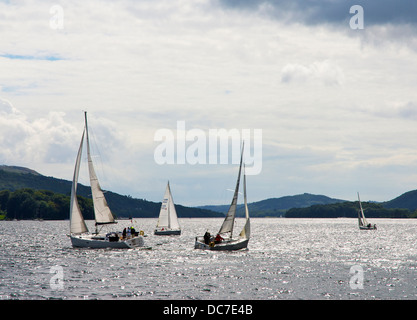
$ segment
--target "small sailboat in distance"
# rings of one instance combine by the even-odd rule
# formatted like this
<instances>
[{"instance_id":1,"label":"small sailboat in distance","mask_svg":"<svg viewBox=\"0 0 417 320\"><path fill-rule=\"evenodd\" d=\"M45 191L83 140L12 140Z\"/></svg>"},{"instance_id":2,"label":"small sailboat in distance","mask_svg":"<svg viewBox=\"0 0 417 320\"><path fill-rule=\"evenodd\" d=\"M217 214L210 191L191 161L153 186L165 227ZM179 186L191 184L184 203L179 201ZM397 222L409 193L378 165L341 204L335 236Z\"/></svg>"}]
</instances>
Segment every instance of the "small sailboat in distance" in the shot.
<instances>
[{"instance_id":1,"label":"small sailboat in distance","mask_svg":"<svg viewBox=\"0 0 417 320\"><path fill-rule=\"evenodd\" d=\"M359 211L358 209L358 217L359 229L362 230L375 230L377 229L376 224L373 224L373 225L369 223L368 222L365 217L363 209L361 203L359 195L359 191L358 193L358 198L360 209Z\"/></svg>"},{"instance_id":2,"label":"small sailboat in distance","mask_svg":"<svg viewBox=\"0 0 417 320\"><path fill-rule=\"evenodd\" d=\"M250 223L249 212L247 204L246 183L245 167L243 167L243 180L244 196L245 214L246 218L244 227L237 238L233 238L233 229L235 218L241 173L243 156L243 145L242 150L239 169L239 172L233 198L228 212L216 237L212 237L207 231L203 237L196 237L195 242L195 249L210 250L220 250L227 251L238 250L247 248L250 237Z\"/></svg>"},{"instance_id":3,"label":"small sailboat in distance","mask_svg":"<svg viewBox=\"0 0 417 320\"><path fill-rule=\"evenodd\" d=\"M170 186L168 181L164 197L162 202L159 216L156 228L154 231L154 235L181 235L181 230L176 212L174 203L171 192Z\"/></svg>"},{"instance_id":4,"label":"small sailboat in distance","mask_svg":"<svg viewBox=\"0 0 417 320\"><path fill-rule=\"evenodd\" d=\"M87 114L85 111L85 125L76 160L71 190L70 207L70 237L73 247L98 248L131 248L144 246L144 237L136 232L127 237L121 237L121 232L113 232L101 233L98 228L112 224L117 223L114 218L105 198L103 191L100 186L97 176L95 172L90 152L90 148L87 121ZM90 233L85 222L78 203L76 194L84 137L86 137L87 152L89 173L91 190L92 194L96 229L95 233Z\"/></svg>"}]
</instances>

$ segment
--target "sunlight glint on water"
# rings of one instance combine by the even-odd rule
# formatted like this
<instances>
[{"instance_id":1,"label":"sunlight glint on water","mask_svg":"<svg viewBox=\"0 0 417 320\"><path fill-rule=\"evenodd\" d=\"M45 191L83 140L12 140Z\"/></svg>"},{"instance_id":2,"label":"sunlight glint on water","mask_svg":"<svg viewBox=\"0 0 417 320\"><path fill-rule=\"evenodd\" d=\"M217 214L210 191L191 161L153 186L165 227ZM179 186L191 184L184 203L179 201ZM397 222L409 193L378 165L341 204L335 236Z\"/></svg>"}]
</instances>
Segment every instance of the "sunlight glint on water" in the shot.
<instances>
[{"instance_id":1,"label":"sunlight glint on water","mask_svg":"<svg viewBox=\"0 0 417 320\"><path fill-rule=\"evenodd\" d=\"M106 250L72 249L68 234L69 221L0 221L0 299L232 299L415 299L417 295L416 257L417 221L410 219L373 219L379 229L375 231L359 231L356 219L271 219L265 218L251 219L251 237L248 250L233 252L212 252L193 249L195 235L202 235L206 229L214 233L220 227L222 219L179 219L183 230L182 236L153 236L156 219L135 219L134 224L136 229L146 231L146 246L153 249ZM364 278L363 289L352 289L349 282L352 276L350 269L354 265L362 267ZM56 273L49 273L54 266L62 267L61 289L50 284ZM117 228L123 229L131 221L119 221ZM244 219L237 219L236 231L242 227Z\"/></svg>"}]
</instances>

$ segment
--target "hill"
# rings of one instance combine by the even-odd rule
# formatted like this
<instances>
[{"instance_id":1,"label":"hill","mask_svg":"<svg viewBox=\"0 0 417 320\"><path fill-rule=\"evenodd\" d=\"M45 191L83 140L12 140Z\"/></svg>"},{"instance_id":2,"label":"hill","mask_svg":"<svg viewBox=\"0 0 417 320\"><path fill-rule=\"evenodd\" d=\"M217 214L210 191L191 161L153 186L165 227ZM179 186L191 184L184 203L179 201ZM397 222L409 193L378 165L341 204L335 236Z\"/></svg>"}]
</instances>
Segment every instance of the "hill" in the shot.
<instances>
[{"instance_id":1,"label":"hill","mask_svg":"<svg viewBox=\"0 0 417 320\"><path fill-rule=\"evenodd\" d=\"M357 217L358 203L331 198L326 196L304 193L304 194L268 199L248 204L251 217ZM45 190L64 195L67 199L54 195L34 193L26 190L23 195L28 195L36 201L43 201L42 206L46 208L45 202L54 202L56 207L62 208L65 201L69 203L69 198L71 186L71 181L45 176L33 170L21 167L0 165L0 190L7 190L11 192L23 189ZM113 212L118 218L139 217L158 217L161 203L134 198L107 191L106 196L107 201ZM362 203L367 208L366 217L417 217L417 189L405 193L389 201L378 203ZM224 217L230 205L218 205L202 206L194 208L176 204L177 213L179 217ZM80 201L84 201L87 212L89 204L87 200L91 197L90 187L79 184L77 190ZM243 217L245 212L242 204L237 206L237 216ZM4 208L0 209L0 216L4 214Z\"/></svg>"},{"instance_id":2,"label":"hill","mask_svg":"<svg viewBox=\"0 0 417 320\"><path fill-rule=\"evenodd\" d=\"M0 170L3 170L8 172L23 173L30 173L36 175L41 175L35 171L34 170L23 167L18 166L14 166L0 165Z\"/></svg>"},{"instance_id":3,"label":"hill","mask_svg":"<svg viewBox=\"0 0 417 320\"><path fill-rule=\"evenodd\" d=\"M248 207L251 217L275 217L284 216L286 211L292 208L300 208L309 207L313 205L322 204L340 203L346 201L344 200L331 198L323 195L317 195L306 193L303 194L290 196L285 196L278 198L272 198L256 202L249 203ZM229 205L210 205L198 207L200 208L212 210L226 214L229 208ZM244 206L242 204L237 206L237 216L244 217Z\"/></svg>"},{"instance_id":4,"label":"hill","mask_svg":"<svg viewBox=\"0 0 417 320\"><path fill-rule=\"evenodd\" d=\"M293 208L287 211L285 215L286 218L337 218L341 217L354 218L358 217L359 204L357 200L356 202L344 201L346 202L321 205L315 205L304 208ZM384 208L381 204L373 202L362 202L363 209L367 218L411 218L416 217L414 213L407 209L395 208Z\"/></svg>"},{"instance_id":5,"label":"hill","mask_svg":"<svg viewBox=\"0 0 417 320\"><path fill-rule=\"evenodd\" d=\"M0 190L8 190L12 192L22 189L45 190L68 196L67 201L69 206L69 198L72 182L66 180L49 177L40 174L30 169L19 167L2 165L0 168ZM106 191L106 199L113 213L120 218L130 218L157 217L159 213L161 202L153 202L142 199L136 199L129 196L120 195L110 191ZM220 213L204 209L187 207L180 205L176 205L177 213L179 217L223 217L224 215ZM91 198L91 191L90 187L79 184L77 188L77 195L87 198Z\"/></svg>"},{"instance_id":6,"label":"hill","mask_svg":"<svg viewBox=\"0 0 417 320\"><path fill-rule=\"evenodd\" d=\"M382 203L383 208L404 208L413 211L417 209L417 190L413 190L405 193L389 201Z\"/></svg>"}]
</instances>

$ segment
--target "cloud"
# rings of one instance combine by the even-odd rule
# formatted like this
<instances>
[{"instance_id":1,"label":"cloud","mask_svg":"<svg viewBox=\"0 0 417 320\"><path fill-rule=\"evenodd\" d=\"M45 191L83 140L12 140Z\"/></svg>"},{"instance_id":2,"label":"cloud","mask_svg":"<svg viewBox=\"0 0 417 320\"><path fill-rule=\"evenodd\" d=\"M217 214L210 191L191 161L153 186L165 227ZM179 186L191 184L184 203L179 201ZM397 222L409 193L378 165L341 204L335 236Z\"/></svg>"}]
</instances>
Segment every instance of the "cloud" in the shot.
<instances>
[{"instance_id":1,"label":"cloud","mask_svg":"<svg viewBox=\"0 0 417 320\"><path fill-rule=\"evenodd\" d=\"M333 63L327 61L315 62L307 66L300 64L289 64L285 65L282 69L281 76L281 81L285 83L299 82L303 83L308 82L318 82L327 85L342 85L344 80L344 75L342 69Z\"/></svg>"},{"instance_id":2,"label":"cloud","mask_svg":"<svg viewBox=\"0 0 417 320\"><path fill-rule=\"evenodd\" d=\"M323 24L333 24L346 25L345 22L349 20L351 16L349 11L351 6L356 5L360 5L364 8L366 25L377 25L390 23L397 24L416 24L417 3L413 0L403 0L399 1L387 0L370 0L344 1L322 0L315 1L295 0L246 0L242 1L226 0L220 0L220 4L227 8L257 11L272 18L283 20L289 23L302 23L310 25Z\"/></svg>"},{"instance_id":3,"label":"cloud","mask_svg":"<svg viewBox=\"0 0 417 320\"><path fill-rule=\"evenodd\" d=\"M0 163L19 164L29 163L33 165L41 163L52 164L72 163L81 137L84 118L80 117L80 122L76 125L70 124L65 118L65 113L61 111L51 111L40 117L30 120L25 114L14 107L10 101L0 98L0 146ZM93 132L102 136L102 145L103 149L110 148L119 143L111 121L98 119L98 124Z\"/></svg>"},{"instance_id":4,"label":"cloud","mask_svg":"<svg viewBox=\"0 0 417 320\"><path fill-rule=\"evenodd\" d=\"M417 103L411 102L409 102L404 105L401 106L398 110L398 114L402 117L409 119L417 119Z\"/></svg>"},{"instance_id":5,"label":"cloud","mask_svg":"<svg viewBox=\"0 0 417 320\"><path fill-rule=\"evenodd\" d=\"M383 105L378 105L371 109L367 110L362 110L362 112L368 112L373 115L384 118L390 119L394 118L399 119L412 120L417 120L417 103L413 101L401 102L396 101L394 102L388 102Z\"/></svg>"},{"instance_id":6,"label":"cloud","mask_svg":"<svg viewBox=\"0 0 417 320\"><path fill-rule=\"evenodd\" d=\"M207 0L105 1L61 1L65 19L62 29L52 29L50 25L52 3L25 0L11 4L0 2L2 41L0 52L0 97L0 161L30 167L44 174L70 179L83 126L82 110L88 109L91 133L97 144L96 155L101 155L105 179L100 179L104 188L159 202L168 178L177 186L176 200L183 204L207 204L213 201L219 188L227 189L235 183L236 169L234 165L157 165L154 160L154 133L161 128L175 129L177 120L186 120L187 129L262 129L264 162L261 175L251 178L250 201L287 194L292 190L300 192L320 192L334 187L349 194L358 172L352 169L350 184L344 184L344 168L355 168L355 162L371 163L386 157L388 164L399 151L412 154L415 116L417 63L416 52L417 47L415 25L411 18L413 6L410 1L398 2L398 9L391 4L373 9L374 1L211 1ZM365 30L349 29L349 7L354 4L362 4L365 11ZM230 178L230 183L223 188L220 181ZM280 143L287 143L288 148L273 148ZM322 176L333 177L330 184ZM391 111L392 101L399 101ZM372 171L380 175L383 168ZM385 201L385 193L378 198Z\"/></svg>"},{"instance_id":7,"label":"cloud","mask_svg":"<svg viewBox=\"0 0 417 320\"><path fill-rule=\"evenodd\" d=\"M399 1L389 0L368 0L346 1L322 0L313 1L297 0L246 0L242 1L224 0L220 0L220 5L225 8L235 11L240 11L258 15L281 22L286 26L301 24L308 26L321 26L334 28L345 33L354 38L360 37L363 47L370 44L380 46L390 42L400 43L417 51L417 2L413 0L403 0ZM352 30L350 27L350 20L356 13L350 13L350 10L353 5L360 5L363 9L363 14L364 29L360 30Z\"/></svg>"},{"instance_id":8,"label":"cloud","mask_svg":"<svg viewBox=\"0 0 417 320\"><path fill-rule=\"evenodd\" d=\"M41 118L34 121L29 121L25 115L14 107L10 102L4 99L0 98L0 134L1 138L0 143L0 161L3 163L15 163L20 164L30 162L35 163L44 161L48 163L55 162L68 161L67 156L72 144L68 142L68 134L74 129L62 121L63 113L55 112L49 113L46 118ZM51 151L51 146L59 147Z\"/></svg>"}]
</instances>

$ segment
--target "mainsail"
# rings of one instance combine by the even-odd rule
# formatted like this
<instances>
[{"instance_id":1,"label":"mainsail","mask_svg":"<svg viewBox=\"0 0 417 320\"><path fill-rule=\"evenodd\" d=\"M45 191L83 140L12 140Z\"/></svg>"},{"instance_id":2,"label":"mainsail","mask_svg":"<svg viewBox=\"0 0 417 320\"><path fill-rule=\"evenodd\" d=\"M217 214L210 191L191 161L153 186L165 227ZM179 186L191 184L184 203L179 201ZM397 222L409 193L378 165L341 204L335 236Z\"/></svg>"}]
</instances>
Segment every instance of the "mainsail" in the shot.
<instances>
[{"instance_id":1,"label":"mainsail","mask_svg":"<svg viewBox=\"0 0 417 320\"><path fill-rule=\"evenodd\" d=\"M359 191L358 193L358 201L359 201L361 217L359 217L359 225L362 226L367 226L368 224L368 223L365 217L362 206L361 205L360 197L359 196Z\"/></svg>"},{"instance_id":2,"label":"mainsail","mask_svg":"<svg viewBox=\"0 0 417 320\"><path fill-rule=\"evenodd\" d=\"M172 229L180 229L180 228L176 212L175 207L170 188L169 181L168 181L166 189L161 207L159 217L157 224L157 227L162 227Z\"/></svg>"},{"instance_id":3,"label":"mainsail","mask_svg":"<svg viewBox=\"0 0 417 320\"><path fill-rule=\"evenodd\" d=\"M242 164L243 154L244 145L243 144L242 149L238 177L234 194L231 205L230 206L228 212L218 233L222 235L224 235L228 233L230 233L230 238L232 238L233 229L235 218L237 202L239 189L240 180Z\"/></svg>"},{"instance_id":4,"label":"mainsail","mask_svg":"<svg viewBox=\"0 0 417 320\"><path fill-rule=\"evenodd\" d=\"M70 232L74 234L79 234L84 233L89 231L86 225L80 209L78 203L76 193L77 188L81 157L85 131L84 129L80 145L77 156L76 161L73 178L71 191L70 208Z\"/></svg>"},{"instance_id":5,"label":"mainsail","mask_svg":"<svg viewBox=\"0 0 417 320\"><path fill-rule=\"evenodd\" d=\"M96 224L104 224L115 223L114 218L111 212L99 183L97 176L95 172L90 152L89 137L88 133L87 118L87 114L85 111L85 126L87 145L88 164L90 180L93 202L95 217Z\"/></svg>"},{"instance_id":6,"label":"mainsail","mask_svg":"<svg viewBox=\"0 0 417 320\"><path fill-rule=\"evenodd\" d=\"M246 221L244 226L239 236L239 237L249 239L250 237L250 223L249 212L247 203L246 184L245 165L244 166L244 172L243 170L244 178L243 182L244 188L244 199L245 213Z\"/></svg>"}]
</instances>

